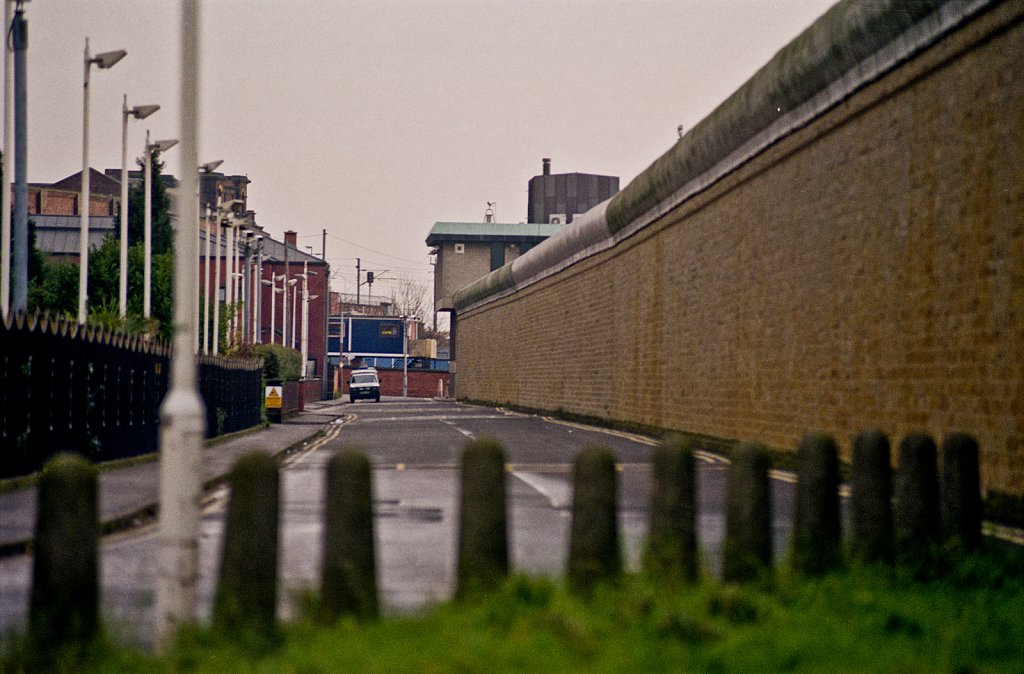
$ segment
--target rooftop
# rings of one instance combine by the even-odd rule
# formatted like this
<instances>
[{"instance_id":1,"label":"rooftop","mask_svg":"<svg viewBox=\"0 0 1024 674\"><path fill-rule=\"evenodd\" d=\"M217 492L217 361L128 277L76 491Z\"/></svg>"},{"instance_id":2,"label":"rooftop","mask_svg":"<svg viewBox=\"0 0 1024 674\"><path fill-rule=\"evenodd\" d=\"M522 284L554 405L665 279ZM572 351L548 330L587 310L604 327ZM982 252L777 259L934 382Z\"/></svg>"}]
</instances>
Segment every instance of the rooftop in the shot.
<instances>
[{"instance_id":1,"label":"rooftop","mask_svg":"<svg viewBox=\"0 0 1024 674\"><path fill-rule=\"evenodd\" d=\"M564 225L535 223L505 223L481 222L469 223L447 222L435 222L425 242L430 246L447 241L465 242L470 241L486 242L491 241L529 241L538 242L557 233Z\"/></svg>"}]
</instances>

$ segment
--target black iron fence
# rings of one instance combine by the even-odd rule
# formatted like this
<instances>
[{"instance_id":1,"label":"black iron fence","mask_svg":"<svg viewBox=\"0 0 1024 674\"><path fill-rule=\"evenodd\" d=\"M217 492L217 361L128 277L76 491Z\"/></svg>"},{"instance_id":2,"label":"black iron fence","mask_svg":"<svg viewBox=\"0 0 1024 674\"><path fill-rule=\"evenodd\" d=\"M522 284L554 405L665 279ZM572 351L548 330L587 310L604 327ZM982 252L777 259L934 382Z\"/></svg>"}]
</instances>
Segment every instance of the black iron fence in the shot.
<instances>
[{"instance_id":1,"label":"black iron fence","mask_svg":"<svg viewBox=\"0 0 1024 674\"><path fill-rule=\"evenodd\" d=\"M0 320L0 478L36 472L49 457L61 451L75 451L96 462L130 457L158 450L159 408L168 387L170 349L165 344L79 324L62 318L36 315ZM200 367L200 389L208 409L208 436L256 425L260 418L261 370L259 361L236 362L218 358L203 358Z\"/></svg>"},{"instance_id":2,"label":"black iron fence","mask_svg":"<svg viewBox=\"0 0 1024 674\"><path fill-rule=\"evenodd\" d=\"M258 360L232 360L211 356L201 356L198 360L198 383L206 408L208 438L252 427L260 422L263 395L262 374L262 362Z\"/></svg>"}]
</instances>

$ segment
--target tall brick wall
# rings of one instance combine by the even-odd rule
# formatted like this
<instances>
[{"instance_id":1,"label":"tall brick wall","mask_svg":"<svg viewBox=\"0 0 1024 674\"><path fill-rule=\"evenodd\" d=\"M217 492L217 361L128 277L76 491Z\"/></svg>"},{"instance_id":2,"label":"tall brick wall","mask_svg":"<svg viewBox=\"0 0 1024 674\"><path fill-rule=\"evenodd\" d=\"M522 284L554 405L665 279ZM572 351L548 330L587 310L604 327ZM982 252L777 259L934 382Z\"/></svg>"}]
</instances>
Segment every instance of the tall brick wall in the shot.
<instances>
[{"instance_id":1,"label":"tall brick wall","mask_svg":"<svg viewBox=\"0 0 1024 674\"><path fill-rule=\"evenodd\" d=\"M1020 56L1024 51L1024 6L1009 1L975 19L907 63L859 91L613 247L508 296L469 310L456 317L457 396L618 419L727 438L757 438L779 448L792 448L807 429L818 428L835 434L847 456L855 432L876 425L896 437L921 428L939 437L957 429L976 434L983 449L982 480L987 489L1024 494L1024 122L1024 88Z\"/></svg>"}]
</instances>

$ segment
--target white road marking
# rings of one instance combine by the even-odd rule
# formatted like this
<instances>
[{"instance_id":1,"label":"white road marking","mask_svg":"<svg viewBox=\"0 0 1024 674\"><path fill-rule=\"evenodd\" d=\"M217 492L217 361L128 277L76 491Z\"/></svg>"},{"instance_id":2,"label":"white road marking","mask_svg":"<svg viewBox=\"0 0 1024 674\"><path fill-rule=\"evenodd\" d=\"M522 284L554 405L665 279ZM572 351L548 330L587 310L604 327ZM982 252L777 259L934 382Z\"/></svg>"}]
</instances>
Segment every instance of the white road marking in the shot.
<instances>
[{"instance_id":1,"label":"white road marking","mask_svg":"<svg viewBox=\"0 0 1024 674\"><path fill-rule=\"evenodd\" d=\"M468 438L472 440L476 438L475 434L470 431L456 426L454 422L450 420L446 419L442 419L442 422L450 426L454 429Z\"/></svg>"},{"instance_id":2,"label":"white road marking","mask_svg":"<svg viewBox=\"0 0 1024 674\"><path fill-rule=\"evenodd\" d=\"M558 509L570 507L572 502L572 488L567 481L533 473L516 471L511 474L523 482L546 498L549 502L552 508Z\"/></svg>"}]
</instances>

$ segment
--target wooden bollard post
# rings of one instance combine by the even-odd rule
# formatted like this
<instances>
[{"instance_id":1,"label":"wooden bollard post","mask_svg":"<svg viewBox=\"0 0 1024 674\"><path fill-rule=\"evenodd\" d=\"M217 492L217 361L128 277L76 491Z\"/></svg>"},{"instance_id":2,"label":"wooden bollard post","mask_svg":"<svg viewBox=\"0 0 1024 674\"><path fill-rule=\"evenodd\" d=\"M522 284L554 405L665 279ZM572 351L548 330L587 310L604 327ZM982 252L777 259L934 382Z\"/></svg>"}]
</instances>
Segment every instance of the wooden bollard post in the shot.
<instances>
[{"instance_id":1,"label":"wooden bollard post","mask_svg":"<svg viewBox=\"0 0 1024 674\"><path fill-rule=\"evenodd\" d=\"M891 453L890 444L886 435L879 430L863 431L855 437L853 448L851 475L851 525L850 546L852 557L860 563L891 562L893 557L892 480Z\"/></svg>"},{"instance_id":2,"label":"wooden bollard post","mask_svg":"<svg viewBox=\"0 0 1024 674\"><path fill-rule=\"evenodd\" d=\"M967 551L973 551L980 547L982 539L981 525L982 513L979 466L979 449L976 440L967 434L953 433L946 438L943 444L943 468L941 478L941 514L943 539L949 544Z\"/></svg>"},{"instance_id":3,"label":"wooden bollard post","mask_svg":"<svg viewBox=\"0 0 1024 674\"><path fill-rule=\"evenodd\" d=\"M323 540L321 615L326 622L333 622L343 615L352 615L361 619L372 619L378 617L378 598L370 464L365 454L357 449L346 448L333 455L327 464Z\"/></svg>"},{"instance_id":4,"label":"wooden bollard post","mask_svg":"<svg viewBox=\"0 0 1024 674\"><path fill-rule=\"evenodd\" d=\"M658 579L695 582L698 572L698 552L696 532L696 495L693 441L679 436L671 436L660 443L653 453L653 475L650 499L650 525L644 557L644 569Z\"/></svg>"},{"instance_id":5,"label":"wooden bollard post","mask_svg":"<svg viewBox=\"0 0 1024 674\"><path fill-rule=\"evenodd\" d=\"M509 563L506 508L505 469L505 452L500 443L492 438L479 438L469 443L464 449L462 459L456 597L460 599L496 589L507 578Z\"/></svg>"},{"instance_id":6,"label":"wooden bollard post","mask_svg":"<svg viewBox=\"0 0 1024 674\"><path fill-rule=\"evenodd\" d=\"M723 579L727 582L741 582L751 580L772 568L771 503L769 476L770 458L762 444L744 441L733 453L727 484L726 533L723 558Z\"/></svg>"},{"instance_id":7,"label":"wooden bollard post","mask_svg":"<svg viewBox=\"0 0 1024 674\"><path fill-rule=\"evenodd\" d=\"M29 613L29 634L33 653L40 657L66 647L83 647L97 635L99 598L97 469L79 454L58 454L47 462L40 474L38 486L38 504Z\"/></svg>"},{"instance_id":8,"label":"wooden bollard post","mask_svg":"<svg viewBox=\"0 0 1024 674\"><path fill-rule=\"evenodd\" d=\"M898 545L897 556L913 563L920 561L927 557L930 547L938 542L941 518L939 508L936 446L931 437L922 433L914 433L905 437L900 444L894 503L894 525L896 540Z\"/></svg>"},{"instance_id":9,"label":"wooden bollard post","mask_svg":"<svg viewBox=\"0 0 1024 674\"><path fill-rule=\"evenodd\" d=\"M269 640L275 635L276 621L279 506L279 480L278 467L274 458L265 452L254 451L242 456L235 464L230 475L231 493L223 542L223 551L213 610L213 626L231 636L246 634Z\"/></svg>"},{"instance_id":10,"label":"wooden bollard post","mask_svg":"<svg viewBox=\"0 0 1024 674\"><path fill-rule=\"evenodd\" d=\"M794 512L793 553L792 561L794 570L809 575L818 575L837 568L841 563L841 532L838 489L839 483L838 451L834 439L825 433L812 432L803 438L798 448L798 479Z\"/></svg>"},{"instance_id":11,"label":"wooden bollard post","mask_svg":"<svg viewBox=\"0 0 1024 674\"><path fill-rule=\"evenodd\" d=\"M605 448L593 446L584 449L577 455L574 464L574 491L567 576L570 591L587 597L599 582L617 580L622 573L622 565L617 518L617 483L614 453Z\"/></svg>"}]
</instances>

